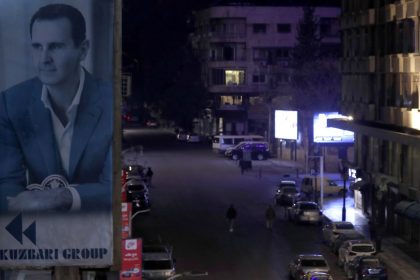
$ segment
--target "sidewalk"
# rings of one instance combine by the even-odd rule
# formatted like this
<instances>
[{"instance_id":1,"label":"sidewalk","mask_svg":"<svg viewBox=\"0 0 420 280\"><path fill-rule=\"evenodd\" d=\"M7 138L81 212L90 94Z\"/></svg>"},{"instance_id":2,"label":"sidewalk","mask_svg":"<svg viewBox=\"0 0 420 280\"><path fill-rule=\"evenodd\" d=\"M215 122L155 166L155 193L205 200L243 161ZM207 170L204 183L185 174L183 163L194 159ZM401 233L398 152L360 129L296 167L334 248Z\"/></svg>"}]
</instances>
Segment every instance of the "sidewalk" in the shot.
<instances>
[{"instance_id":1,"label":"sidewalk","mask_svg":"<svg viewBox=\"0 0 420 280\"><path fill-rule=\"evenodd\" d=\"M413 248L411 244L400 238L390 235L386 235L382 240L382 252L377 254L387 265L391 269L398 273L402 280L420 280L420 249ZM366 236L369 236L368 218L366 218L361 209L356 209L354 206L354 201L352 197L346 197L346 221L353 223L356 229ZM343 202L342 198L333 197L335 198L328 198L324 200L323 213L326 219L332 221L342 221L342 216ZM272 164L278 166L303 169L299 162L273 159L271 159ZM326 173L323 175L333 180L341 180L340 174L336 173Z\"/></svg>"},{"instance_id":2,"label":"sidewalk","mask_svg":"<svg viewBox=\"0 0 420 280\"><path fill-rule=\"evenodd\" d=\"M400 277L405 280L416 280L420 279L420 259L414 259L409 256L408 248L410 248L410 244L400 238L389 235L383 238L382 243L382 251L377 254L387 265L390 268L397 272ZM346 220L353 223L358 231L362 232L365 236L369 236L368 220L362 213L361 209L354 209L353 198L346 198ZM324 214L327 219L333 221L342 221L342 199L333 199L331 200L327 200L324 204Z\"/></svg>"}]
</instances>

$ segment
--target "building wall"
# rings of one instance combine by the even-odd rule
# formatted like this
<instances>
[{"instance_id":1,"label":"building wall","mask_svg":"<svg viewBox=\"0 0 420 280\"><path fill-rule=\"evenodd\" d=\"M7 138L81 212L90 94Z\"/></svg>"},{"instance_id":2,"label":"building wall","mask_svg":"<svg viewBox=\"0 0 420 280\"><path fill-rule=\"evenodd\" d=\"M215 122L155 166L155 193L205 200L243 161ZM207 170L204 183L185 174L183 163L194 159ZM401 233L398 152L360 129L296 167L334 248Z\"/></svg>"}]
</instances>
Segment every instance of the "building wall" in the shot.
<instances>
[{"instance_id":1,"label":"building wall","mask_svg":"<svg viewBox=\"0 0 420 280\"><path fill-rule=\"evenodd\" d=\"M219 6L197 12L195 17L196 23L195 31L192 37L192 41L201 59L202 65L203 80L207 86L207 90L213 94L216 107L220 106L220 96L242 96L243 104L238 109L247 112L250 107L261 103L260 98L271 96L288 94L289 80L289 58L290 50L296 44L297 26L303 14L302 7L273 7L251 6ZM214 69L229 69L246 71L243 84L237 85L213 84ZM258 116L252 114L243 119L237 121L242 123L251 120L249 127L265 127L265 131L257 131L261 134L270 134L267 130L269 113L267 109ZM315 14L326 22L330 19L338 18L340 12L340 8L318 7ZM222 51L224 46L230 46L235 49L235 55L233 59L224 59L222 55L218 55L218 50ZM324 42L338 44L341 39L337 36L324 36ZM261 24L265 25L265 32L258 32ZM334 24L333 20L331 29L337 28Z\"/></svg>"},{"instance_id":2,"label":"building wall","mask_svg":"<svg viewBox=\"0 0 420 280\"><path fill-rule=\"evenodd\" d=\"M353 116L355 121L373 123L376 128L385 123L384 131L389 129L388 138L385 133L375 135L366 131L356 131L355 158L355 164L363 169L371 181L376 182L378 198L380 192L390 191L390 187L384 187L378 182L383 178L387 178L386 182L397 182L397 190L398 200L406 199L415 201L420 199L420 167L417 163L419 158L420 141L410 141L420 134L420 109L419 105L420 69L419 13L420 0L389 0L385 1L343 0L341 21L343 49L342 70L342 113ZM393 227L410 223L394 222L394 217L385 213L387 209L378 207L378 216L385 216ZM402 229L403 235L407 233L407 229ZM383 203L388 203L385 197ZM394 206L390 205L388 210Z\"/></svg>"}]
</instances>

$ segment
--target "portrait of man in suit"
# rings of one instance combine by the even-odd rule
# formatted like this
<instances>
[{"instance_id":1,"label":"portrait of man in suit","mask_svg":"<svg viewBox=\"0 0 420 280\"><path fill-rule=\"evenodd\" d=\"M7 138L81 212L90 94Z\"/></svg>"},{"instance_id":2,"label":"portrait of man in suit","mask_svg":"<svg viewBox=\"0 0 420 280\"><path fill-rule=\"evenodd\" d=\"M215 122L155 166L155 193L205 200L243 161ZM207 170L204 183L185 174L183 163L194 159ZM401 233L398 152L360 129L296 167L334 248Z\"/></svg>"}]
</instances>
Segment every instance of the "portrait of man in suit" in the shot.
<instances>
[{"instance_id":1,"label":"portrait of man in suit","mask_svg":"<svg viewBox=\"0 0 420 280\"><path fill-rule=\"evenodd\" d=\"M112 154L113 117L112 113L113 95L111 85L94 78L81 64L89 51L90 43L86 36L86 25L84 17L80 11L72 6L64 4L49 4L38 9L31 19L29 29L33 64L37 75L33 78L20 83L0 93L0 212L110 211L112 195Z\"/></svg>"}]
</instances>

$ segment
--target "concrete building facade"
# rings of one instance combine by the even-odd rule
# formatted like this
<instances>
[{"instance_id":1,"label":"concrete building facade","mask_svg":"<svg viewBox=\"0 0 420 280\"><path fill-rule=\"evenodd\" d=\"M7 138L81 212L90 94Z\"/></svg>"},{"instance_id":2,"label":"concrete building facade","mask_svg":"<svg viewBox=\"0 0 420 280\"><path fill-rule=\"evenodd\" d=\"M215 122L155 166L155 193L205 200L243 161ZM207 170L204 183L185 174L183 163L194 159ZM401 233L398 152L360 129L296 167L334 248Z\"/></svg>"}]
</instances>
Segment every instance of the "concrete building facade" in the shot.
<instances>
[{"instance_id":1,"label":"concrete building facade","mask_svg":"<svg viewBox=\"0 0 420 280\"><path fill-rule=\"evenodd\" d=\"M231 6L217 6L196 12L195 17L195 30L191 37L193 45L200 59L202 67L202 79L208 91L213 96L211 105L213 122L210 134L239 134L256 133L264 136L269 140L274 138L272 121L274 108L289 109L290 94L289 90L290 64L290 53L296 42L297 28L303 14L302 6L261 6L233 5ZM320 23L320 32L325 48L336 48L340 41L338 18L340 11L339 7L317 7L315 13Z\"/></svg>"},{"instance_id":2,"label":"concrete building facade","mask_svg":"<svg viewBox=\"0 0 420 280\"><path fill-rule=\"evenodd\" d=\"M355 131L355 159L353 163L362 172L358 175L364 179L360 185L365 205L365 210L370 217L379 224L385 225L387 230L415 244L419 245L420 235L420 165L416 164L420 161L420 116L419 99L420 65L420 45L419 30L420 0L342 0L342 12L341 21L343 52L342 65L342 88L341 113L353 117L353 121L331 121L329 125Z\"/></svg>"}]
</instances>

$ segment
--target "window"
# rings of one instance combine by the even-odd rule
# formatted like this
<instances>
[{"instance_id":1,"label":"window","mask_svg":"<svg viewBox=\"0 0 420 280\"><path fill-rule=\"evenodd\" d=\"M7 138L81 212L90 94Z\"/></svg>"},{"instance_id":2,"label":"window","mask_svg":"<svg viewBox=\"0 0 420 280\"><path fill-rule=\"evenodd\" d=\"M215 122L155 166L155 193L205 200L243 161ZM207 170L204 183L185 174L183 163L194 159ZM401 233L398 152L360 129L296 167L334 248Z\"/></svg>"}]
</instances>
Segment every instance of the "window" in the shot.
<instances>
[{"instance_id":1,"label":"window","mask_svg":"<svg viewBox=\"0 0 420 280\"><path fill-rule=\"evenodd\" d=\"M211 74L211 80L213 85L221 85L225 84L225 80L224 69L212 69Z\"/></svg>"},{"instance_id":2,"label":"window","mask_svg":"<svg viewBox=\"0 0 420 280\"><path fill-rule=\"evenodd\" d=\"M265 75L263 74L254 74L252 79L253 83L265 83Z\"/></svg>"},{"instance_id":3,"label":"window","mask_svg":"<svg viewBox=\"0 0 420 280\"><path fill-rule=\"evenodd\" d=\"M277 48L276 51L276 58L280 59L285 58L289 58L290 48Z\"/></svg>"},{"instance_id":4,"label":"window","mask_svg":"<svg viewBox=\"0 0 420 280\"><path fill-rule=\"evenodd\" d=\"M266 24L253 24L253 33L266 33Z\"/></svg>"},{"instance_id":5,"label":"window","mask_svg":"<svg viewBox=\"0 0 420 280\"><path fill-rule=\"evenodd\" d=\"M212 69L211 72L211 80L213 85L240 85L245 83L245 71L243 70L234 70L216 69Z\"/></svg>"},{"instance_id":6,"label":"window","mask_svg":"<svg viewBox=\"0 0 420 280\"><path fill-rule=\"evenodd\" d=\"M234 60L234 48L230 46L227 46L223 48L223 59L227 61L231 61Z\"/></svg>"},{"instance_id":7,"label":"window","mask_svg":"<svg viewBox=\"0 0 420 280\"><path fill-rule=\"evenodd\" d=\"M237 85L244 84L245 71L243 70L225 70L225 77L226 85Z\"/></svg>"},{"instance_id":8,"label":"window","mask_svg":"<svg viewBox=\"0 0 420 280\"><path fill-rule=\"evenodd\" d=\"M338 18L320 18L319 25L320 23L320 36L323 37L339 37L339 22Z\"/></svg>"},{"instance_id":9,"label":"window","mask_svg":"<svg viewBox=\"0 0 420 280\"><path fill-rule=\"evenodd\" d=\"M277 24L277 32L280 33L290 33L291 31L291 25L289 24Z\"/></svg>"}]
</instances>

